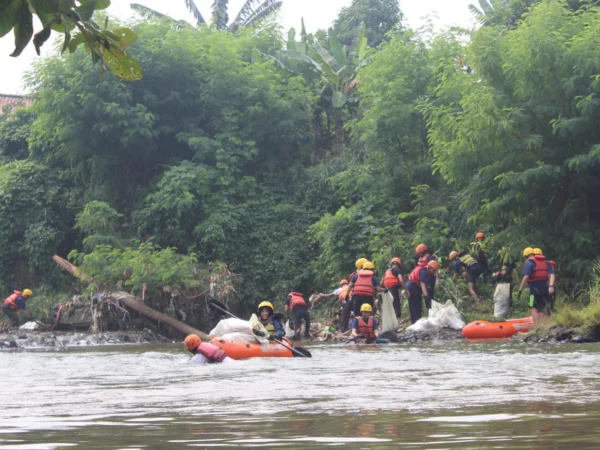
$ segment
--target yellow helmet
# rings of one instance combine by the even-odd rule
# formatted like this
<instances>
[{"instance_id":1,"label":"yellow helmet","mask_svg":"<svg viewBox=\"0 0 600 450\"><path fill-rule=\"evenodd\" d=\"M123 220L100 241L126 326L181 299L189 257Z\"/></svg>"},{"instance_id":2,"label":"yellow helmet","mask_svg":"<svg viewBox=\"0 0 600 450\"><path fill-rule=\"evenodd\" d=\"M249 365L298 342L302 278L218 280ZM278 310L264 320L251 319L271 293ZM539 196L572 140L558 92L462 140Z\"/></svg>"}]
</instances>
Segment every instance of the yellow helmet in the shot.
<instances>
[{"instance_id":1,"label":"yellow helmet","mask_svg":"<svg viewBox=\"0 0 600 450\"><path fill-rule=\"evenodd\" d=\"M258 311L260 312L261 309L265 307L267 307L271 309L271 312L274 312L274 308L271 302L266 301L262 301L258 306Z\"/></svg>"},{"instance_id":2,"label":"yellow helmet","mask_svg":"<svg viewBox=\"0 0 600 450\"><path fill-rule=\"evenodd\" d=\"M363 264L368 261L365 257L356 260L355 265L356 269L359 270L363 268Z\"/></svg>"},{"instance_id":3,"label":"yellow helmet","mask_svg":"<svg viewBox=\"0 0 600 450\"><path fill-rule=\"evenodd\" d=\"M363 264L362 268L368 270L374 270L375 268L374 264L371 262L369 261L367 261Z\"/></svg>"},{"instance_id":4,"label":"yellow helmet","mask_svg":"<svg viewBox=\"0 0 600 450\"><path fill-rule=\"evenodd\" d=\"M361 305L360 312L372 312L372 310L373 310L371 305L367 303L365 303Z\"/></svg>"},{"instance_id":5,"label":"yellow helmet","mask_svg":"<svg viewBox=\"0 0 600 450\"><path fill-rule=\"evenodd\" d=\"M29 297L33 295L33 292L29 289L24 289L23 293L21 294L25 297Z\"/></svg>"},{"instance_id":6,"label":"yellow helmet","mask_svg":"<svg viewBox=\"0 0 600 450\"><path fill-rule=\"evenodd\" d=\"M530 247L526 247L523 252L523 256L526 257L531 255L534 254L534 249Z\"/></svg>"},{"instance_id":7,"label":"yellow helmet","mask_svg":"<svg viewBox=\"0 0 600 450\"><path fill-rule=\"evenodd\" d=\"M534 248L533 250L533 254L536 255L543 255L543 253L542 249L538 248Z\"/></svg>"}]
</instances>

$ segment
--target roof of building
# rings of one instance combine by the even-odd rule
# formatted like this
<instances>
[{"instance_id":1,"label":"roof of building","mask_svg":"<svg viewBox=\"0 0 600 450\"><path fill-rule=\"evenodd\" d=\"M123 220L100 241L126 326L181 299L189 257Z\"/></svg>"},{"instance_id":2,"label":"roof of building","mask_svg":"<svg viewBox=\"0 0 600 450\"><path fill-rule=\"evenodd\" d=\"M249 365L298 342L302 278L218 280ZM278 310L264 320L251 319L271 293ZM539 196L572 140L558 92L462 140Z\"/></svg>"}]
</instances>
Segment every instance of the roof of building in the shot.
<instances>
[{"instance_id":1,"label":"roof of building","mask_svg":"<svg viewBox=\"0 0 600 450\"><path fill-rule=\"evenodd\" d=\"M3 109L7 106L30 106L32 103L32 98L27 96L18 95L0 94L0 114L2 114Z\"/></svg>"}]
</instances>

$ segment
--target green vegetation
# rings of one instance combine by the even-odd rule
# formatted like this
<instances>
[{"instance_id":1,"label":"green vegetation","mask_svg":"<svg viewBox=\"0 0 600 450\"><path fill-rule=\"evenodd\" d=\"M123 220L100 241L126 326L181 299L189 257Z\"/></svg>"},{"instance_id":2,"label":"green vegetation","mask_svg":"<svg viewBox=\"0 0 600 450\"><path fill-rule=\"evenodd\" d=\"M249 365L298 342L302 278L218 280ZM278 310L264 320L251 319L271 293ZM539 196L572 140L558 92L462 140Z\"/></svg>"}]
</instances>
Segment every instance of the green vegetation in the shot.
<instances>
[{"instance_id":1,"label":"green vegetation","mask_svg":"<svg viewBox=\"0 0 600 450\"><path fill-rule=\"evenodd\" d=\"M280 308L287 291L326 292L354 270L354 260L365 255L374 261L380 276L392 255L402 257L406 271L414 266L414 246L423 241L436 251L446 272L450 250L466 250L477 231L485 231L493 270L500 262L499 249L517 261L524 246L542 247L548 257L558 262L559 289L571 295L561 302L589 308L583 313L563 310L556 320L576 322L575 317L596 317L597 302L587 289L599 246L600 207L594 196L600 189L600 41L600 8L593 3L552 0L497 2L482 13L491 18L465 40L464 30L415 32L400 26L401 11L390 11L391 22L383 23L369 1L355 0L328 32L289 34L287 39L272 25L227 31L216 27L173 27L172 21L158 20L137 25L130 51L145 71L143 80L126 84L110 73L100 80L91 60L82 50L40 62L27 78L37 97L32 107L0 116L0 240L4 248L0 262L0 286L4 290L44 284L70 293L72 283L52 265L51 254L69 255L98 283L122 286L166 308L178 308L211 291L215 275L240 309L248 311L267 298ZM448 271L438 297L456 299L466 311L470 305L464 282L452 282ZM486 301L480 315L490 314L491 286L479 286Z\"/></svg>"}]
</instances>

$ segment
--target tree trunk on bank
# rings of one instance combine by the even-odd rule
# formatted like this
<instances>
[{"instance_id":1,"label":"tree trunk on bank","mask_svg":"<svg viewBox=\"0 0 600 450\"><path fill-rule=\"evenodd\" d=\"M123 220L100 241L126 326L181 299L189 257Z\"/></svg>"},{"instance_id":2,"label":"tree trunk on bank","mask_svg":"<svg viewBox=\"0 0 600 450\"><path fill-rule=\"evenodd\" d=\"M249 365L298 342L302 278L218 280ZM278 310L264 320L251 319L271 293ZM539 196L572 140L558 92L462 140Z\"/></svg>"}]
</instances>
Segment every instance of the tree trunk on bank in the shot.
<instances>
[{"instance_id":1,"label":"tree trunk on bank","mask_svg":"<svg viewBox=\"0 0 600 450\"><path fill-rule=\"evenodd\" d=\"M137 298L126 292L120 291L109 292L106 296L112 299L120 301L126 306L142 314L151 319L165 323L184 334L198 334L203 340L208 339L208 335L174 318L150 308ZM57 265L81 280L87 283L91 282L92 278L82 272L75 266L59 256L54 255L53 258Z\"/></svg>"}]
</instances>

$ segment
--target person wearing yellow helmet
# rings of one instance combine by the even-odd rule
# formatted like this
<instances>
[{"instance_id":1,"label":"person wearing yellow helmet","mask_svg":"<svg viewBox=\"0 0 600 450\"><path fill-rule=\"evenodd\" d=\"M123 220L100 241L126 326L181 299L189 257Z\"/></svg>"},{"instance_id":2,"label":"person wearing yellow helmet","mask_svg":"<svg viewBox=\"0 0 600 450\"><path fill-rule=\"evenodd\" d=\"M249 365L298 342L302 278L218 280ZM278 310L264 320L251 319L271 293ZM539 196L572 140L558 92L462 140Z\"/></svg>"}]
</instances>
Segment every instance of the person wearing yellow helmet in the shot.
<instances>
[{"instance_id":1,"label":"person wearing yellow helmet","mask_svg":"<svg viewBox=\"0 0 600 450\"><path fill-rule=\"evenodd\" d=\"M33 295L32 291L29 289L24 289L22 293L20 291L14 290L12 294L4 300L2 307L2 311L11 321L14 327L19 327L19 318L18 311L22 311L31 321L32 315L27 309L26 301Z\"/></svg>"},{"instance_id":2,"label":"person wearing yellow helmet","mask_svg":"<svg viewBox=\"0 0 600 450\"><path fill-rule=\"evenodd\" d=\"M519 289L518 299L520 300L526 285L529 289L529 300L528 305L535 323L538 323L545 320L547 315L551 315L553 303L552 297L555 291L555 279L553 266L547 261L541 250L529 247L524 250L523 255L526 259L523 268L523 277Z\"/></svg>"},{"instance_id":3,"label":"person wearing yellow helmet","mask_svg":"<svg viewBox=\"0 0 600 450\"><path fill-rule=\"evenodd\" d=\"M361 316L360 308L364 303L374 306L374 300L376 292L382 292L387 290L380 286L379 280L377 278L374 273L375 268L373 262L368 261L363 264L362 269L358 270L356 274L350 279L349 289L352 293L352 301L355 316Z\"/></svg>"},{"instance_id":4,"label":"person wearing yellow helmet","mask_svg":"<svg viewBox=\"0 0 600 450\"><path fill-rule=\"evenodd\" d=\"M383 339L379 338L378 325L376 319L372 317L373 309L372 305L365 303L360 306L360 316L354 319L353 320L351 326L352 332L349 341L352 341L356 343L364 343L368 344L377 343L389 343L388 339Z\"/></svg>"},{"instance_id":5,"label":"person wearing yellow helmet","mask_svg":"<svg viewBox=\"0 0 600 450\"><path fill-rule=\"evenodd\" d=\"M258 306L259 316L259 320L269 334L269 337L276 338L280 340L282 339L284 333L283 328L281 322L281 314L275 314L273 304L267 301L262 301Z\"/></svg>"}]
</instances>

